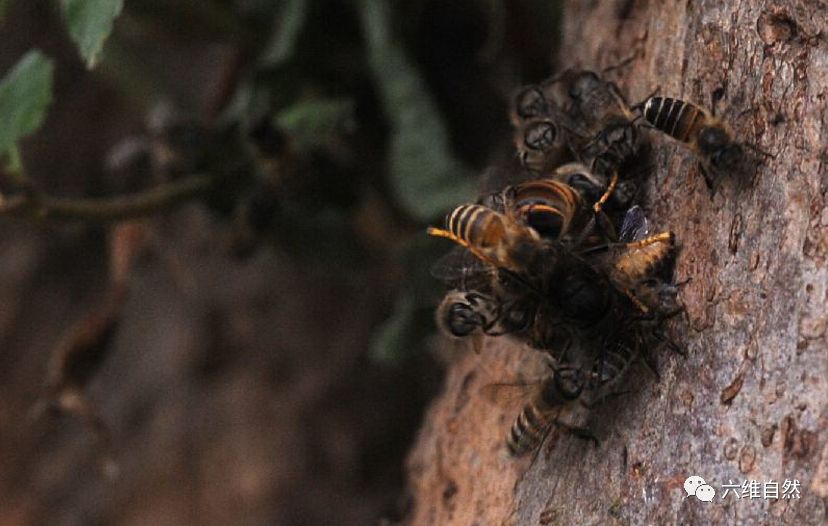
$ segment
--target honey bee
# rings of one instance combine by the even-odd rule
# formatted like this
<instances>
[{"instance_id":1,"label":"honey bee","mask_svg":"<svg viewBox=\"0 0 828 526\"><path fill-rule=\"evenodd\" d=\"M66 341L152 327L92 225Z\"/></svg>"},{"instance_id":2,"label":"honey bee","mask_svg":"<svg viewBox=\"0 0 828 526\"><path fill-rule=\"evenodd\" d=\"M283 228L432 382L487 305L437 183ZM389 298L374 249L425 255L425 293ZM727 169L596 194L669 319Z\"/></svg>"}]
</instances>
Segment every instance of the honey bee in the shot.
<instances>
[{"instance_id":1,"label":"honey bee","mask_svg":"<svg viewBox=\"0 0 828 526\"><path fill-rule=\"evenodd\" d=\"M579 128L578 124L567 116L558 103L559 96L548 96L548 85L530 85L521 88L514 97L511 112L511 120L515 130L514 141L521 164L529 171L536 175L572 159L571 143Z\"/></svg>"},{"instance_id":2,"label":"honey bee","mask_svg":"<svg viewBox=\"0 0 828 526\"><path fill-rule=\"evenodd\" d=\"M599 130L612 120L619 119L629 122L635 121L637 116L626 100L615 83L602 79L597 73L587 70L567 70L557 78L566 86L571 105L569 112L573 118L578 117L590 131Z\"/></svg>"},{"instance_id":3,"label":"honey bee","mask_svg":"<svg viewBox=\"0 0 828 526\"><path fill-rule=\"evenodd\" d=\"M537 179L511 186L504 191L505 197L505 203L509 212L531 227L543 237L549 239L561 239L569 235L571 229L584 219L581 196L574 188L564 183L549 179Z\"/></svg>"},{"instance_id":4,"label":"honey bee","mask_svg":"<svg viewBox=\"0 0 828 526\"><path fill-rule=\"evenodd\" d=\"M582 195L593 201L598 201L605 191L608 185L606 177L593 173L584 163L572 162L557 167L548 177L566 184L575 189Z\"/></svg>"},{"instance_id":5,"label":"honey bee","mask_svg":"<svg viewBox=\"0 0 828 526\"><path fill-rule=\"evenodd\" d=\"M658 130L685 144L698 155L708 188L713 189L717 178L721 173L742 171L745 159L745 152L741 144L735 141L729 126L706 109L692 103L674 98L653 96L648 98L641 106L643 107L642 115L645 121Z\"/></svg>"},{"instance_id":6,"label":"honey bee","mask_svg":"<svg viewBox=\"0 0 828 526\"><path fill-rule=\"evenodd\" d=\"M539 295L539 284L536 278L545 274L542 267L547 254L547 247L535 230L517 220L507 209L499 212L481 205L460 205L446 217L446 229L429 228L428 234L449 239L461 246L440 259L432 269L432 274L454 287L446 296L437 310L437 322L444 332L455 338L473 337L474 349L479 352L481 335L495 335L519 333L531 327Z\"/></svg>"},{"instance_id":7,"label":"honey bee","mask_svg":"<svg viewBox=\"0 0 828 526\"><path fill-rule=\"evenodd\" d=\"M571 157L568 147L569 141L567 133L555 119L545 116L528 119L517 126L514 140L520 162L525 169L536 174L541 173L553 166L565 161Z\"/></svg>"},{"instance_id":8,"label":"honey bee","mask_svg":"<svg viewBox=\"0 0 828 526\"><path fill-rule=\"evenodd\" d=\"M453 290L447 293L436 311L437 324L444 333L454 339L472 338L473 347L476 352L480 351L483 335L494 336L521 334L530 327L534 318L533 302L529 301L502 301L493 296L473 291L464 292Z\"/></svg>"},{"instance_id":9,"label":"honey bee","mask_svg":"<svg viewBox=\"0 0 828 526\"><path fill-rule=\"evenodd\" d=\"M437 310L437 324L447 334L456 338L466 337L478 330L488 334L496 324L499 316L499 307L493 298L476 292L467 292L452 290L445 296Z\"/></svg>"},{"instance_id":10,"label":"honey bee","mask_svg":"<svg viewBox=\"0 0 828 526\"><path fill-rule=\"evenodd\" d=\"M638 129L641 116L629 105L615 83L603 79L594 72L586 70L567 70L537 86L528 86L517 94L512 119L517 131L515 143L524 166L536 173L544 173L568 161L576 160L587 166L588 170L606 179L617 177L619 172L624 173L626 179L630 179L629 170L621 170L639 156L641 145ZM624 180L622 196L629 198L631 181Z\"/></svg>"},{"instance_id":11,"label":"honey bee","mask_svg":"<svg viewBox=\"0 0 828 526\"><path fill-rule=\"evenodd\" d=\"M551 370L550 375L538 382L526 383L493 383L482 387L482 394L491 402L504 404L518 397L526 401L512 425L506 439L507 450L514 456L521 456L533 450L537 451L551 429L559 427L579 438L590 440L597 444L597 440L588 427L570 424L563 419L565 413L574 411L576 404L590 408L613 394L612 390L641 356L642 339L639 328L635 324L623 323L628 318L616 317L612 326L608 327L598 339L601 343L595 347L584 341L560 351L544 355Z\"/></svg>"},{"instance_id":12,"label":"honey bee","mask_svg":"<svg viewBox=\"0 0 828 526\"><path fill-rule=\"evenodd\" d=\"M504 202L511 212L538 232L544 239L555 240L570 250L579 251L599 243L615 239L615 227L603 210L618 183L618 173L614 172L608 184L604 178L597 176L580 163L569 163L559 167L545 178L525 182L506 189Z\"/></svg>"},{"instance_id":13,"label":"honey bee","mask_svg":"<svg viewBox=\"0 0 828 526\"><path fill-rule=\"evenodd\" d=\"M612 281L611 276L598 260L588 257L587 252L595 248L608 247L615 234L589 233L595 211L585 206L579 193L570 185L551 179L529 181L508 187L503 192L501 212L479 205L461 205L448 215L445 229L429 228L429 234L448 238L457 243L466 260L443 266L435 275L456 289L488 295L496 307L480 313L477 304L450 294L438 312L441 325L450 334L457 337L474 332L489 334L508 332L521 335L534 347L541 349L556 347L602 325L612 324L623 299L623 293L634 294ZM632 265L619 257L619 269L626 270ZM627 252L646 247L631 246L622 245Z\"/></svg>"},{"instance_id":14,"label":"honey bee","mask_svg":"<svg viewBox=\"0 0 828 526\"><path fill-rule=\"evenodd\" d=\"M539 235L534 229L518 221L509 214L498 212L481 205L467 204L459 206L446 217L446 229L428 227L428 235L447 238L467 249L478 259L495 268L509 271L516 275L538 273L538 266L543 249L543 244Z\"/></svg>"},{"instance_id":15,"label":"honey bee","mask_svg":"<svg viewBox=\"0 0 828 526\"><path fill-rule=\"evenodd\" d=\"M537 451L551 429L556 425L579 437L596 441L589 429L567 424L560 418L563 411L582 395L586 382L586 376L581 368L566 366L553 366L551 374L542 381L526 384L495 383L484 386L481 391L488 400L497 404L510 403L514 398L527 399L515 420L507 436L506 445L510 454L516 457L522 456L532 451Z\"/></svg>"},{"instance_id":16,"label":"honey bee","mask_svg":"<svg viewBox=\"0 0 828 526\"><path fill-rule=\"evenodd\" d=\"M548 175L549 178L559 181L575 189L581 196L584 201L593 203L593 211L597 220L604 220L598 224L612 238L615 232L614 221L607 221L601 214L607 210L604 206L609 205L610 212L614 216L620 213L619 209L628 203L632 199L636 186L629 181L620 181L618 170L613 170L610 178L594 172L581 162L572 162L560 166Z\"/></svg>"},{"instance_id":17,"label":"honey bee","mask_svg":"<svg viewBox=\"0 0 828 526\"><path fill-rule=\"evenodd\" d=\"M602 214L601 206L618 179L614 178L602 196L598 199L590 210L575 187L553 179L531 180L506 189L508 196L505 200L510 212L541 235L549 244L542 291L545 301L557 306L564 316L578 319L593 320L602 310L598 306L607 304L605 280L601 278L599 270L588 263L582 253L594 247L600 247L616 237L610 221L605 221L606 229L593 234L594 218ZM556 174L573 177L577 165L566 165ZM587 171L581 173L593 182L598 180Z\"/></svg>"},{"instance_id":18,"label":"honey bee","mask_svg":"<svg viewBox=\"0 0 828 526\"><path fill-rule=\"evenodd\" d=\"M638 155L640 144L637 121L639 117L623 96L615 83L603 79L593 71L585 70L566 70L552 82L559 82L565 86L568 98L565 111L570 120L580 123L580 131L574 130L580 141L572 146L577 158L589 166L594 172L605 175L610 174Z\"/></svg>"},{"instance_id":19,"label":"honey bee","mask_svg":"<svg viewBox=\"0 0 828 526\"><path fill-rule=\"evenodd\" d=\"M452 288L445 296L436 310L436 322L442 332L453 339L460 339L470 337L475 351L480 352L483 335L496 336L524 332L531 326L536 304L535 297L524 282L514 278L512 273L504 269L497 269L487 264L462 247L458 247L438 260L431 268L431 274Z\"/></svg>"},{"instance_id":20,"label":"honey bee","mask_svg":"<svg viewBox=\"0 0 828 526\"><path fill-rule=\"evenodd\" d=\"M593 391L604 390L597 396L598 400L607 394L607 389L621 378L638 358L639 354L638 346L634 342L621 338L616 333L616 339L607 342L598 358L594 360L590 377L590 382L586 389Z\"/></svg>"},{"instance_id":21,"label":"honey bee","mask_svg":"<svg viewBox=\"0 0 828 526\"><path fill-rule=\"evenodd\" d=\"M519 128L523 121L538 117L548 116L550 112L549 103L545 95L540 87L535 85L529 85L520 89L512 99L513 105L511 113L511 119L514 126Z\"/></svg>"},{"instance_id":22,"label":"honey bee","mask_svg":"<svg viewBox=\"0 0 828 526\"><path fill-rule=\"evenodd\" d=\"M675 235L669 231L650 234L649 223L641 208L636 205L628 210L619 236L620 250L616 251L609 274L614 285L627 294L644 314L653 311L662 312L668 309L669 295L676 290L668 284L657 279L657 275L662 271L675 252Z\"/></svg>"}]
</instances>

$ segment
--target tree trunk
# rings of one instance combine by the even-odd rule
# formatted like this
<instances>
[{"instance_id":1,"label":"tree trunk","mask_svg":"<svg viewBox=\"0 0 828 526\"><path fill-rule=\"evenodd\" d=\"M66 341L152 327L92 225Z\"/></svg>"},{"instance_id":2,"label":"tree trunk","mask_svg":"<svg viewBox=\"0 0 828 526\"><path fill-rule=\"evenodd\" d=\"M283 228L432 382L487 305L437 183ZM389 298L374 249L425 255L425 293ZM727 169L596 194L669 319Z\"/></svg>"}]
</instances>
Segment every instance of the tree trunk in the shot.
<instances>
[{"instance_id":1,"label":"tree trunk","mask_svg":"<svg viewBox=\"0 0 828 526\"><path fill-rule=\"evenodd\" d=\"M655 170L648 183L645 206L657 228L674 230L681 246L676 268L677 280L692 279L680 292L687 316L670 322L670 335L688 351L687 357L661 351L658 380L641 365L630 371L623 385L634 392L607 401L584 416L600 440L598 448L571 435L551 433L535 460L509 458L503 442L520 405L503 407L490 404L477 392L485 383L532 376L538 355L503 338L489 338L480 356L465 352L450 366L443 395L431 407L408 464L413 506L408 525L578 524L823 524L828 500L828 390L826 330L828 323L828 169L825 165L828 136L828 40L821 31L828 27L828 5L818 1L734 2L705 1L653 2L627 0L616 2L567 2L561 64L599 70L635 55L630 64L608 73L634 103L654 91L709 106L712 92L725 89L719 112L742 140L772 154L746 185L726 180L712 197L691 153L673 141L650 133ZM781 498L736 498L733 492L722 498L726 483L777 481ZM685 497L684 480L692 474L703 477L717 492L713 503ZM785 479L801 481L800 499L781 499Z\"/></svg>"}]
</instances>

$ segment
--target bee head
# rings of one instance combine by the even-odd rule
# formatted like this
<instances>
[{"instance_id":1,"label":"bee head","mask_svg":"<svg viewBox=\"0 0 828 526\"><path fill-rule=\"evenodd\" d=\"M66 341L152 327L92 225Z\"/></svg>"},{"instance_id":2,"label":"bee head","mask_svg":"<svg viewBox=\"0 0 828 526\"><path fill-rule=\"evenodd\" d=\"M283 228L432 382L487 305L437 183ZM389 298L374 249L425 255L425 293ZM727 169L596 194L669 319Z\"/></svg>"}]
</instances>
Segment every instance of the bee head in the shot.
<instances>
[{"instance_id":1,"label":"bee head","mask_svg":"<svg viewBox=\"0 0 828 526\"><path fill-rule=\"evenodd\" d=\"M736 171L740 166L744 157L744 153L742 148L739 144L733 143L729 143L711 156L711 164L717 169L721 169L727 171Z\"/></svg>"},{"instance_id":2,"label":"bee head","mask_svg":"<svg viewBox=\"0 0 828 526\"><path fill-rule=\"evenodd\" d=\"M720 126L714 125L712 126L706 126L701 129L698 136L698 146L704 156L711 156L731 145L731 140L727 132Z\"/></svg>"},{"instance_id":3,"label":"bee head","mask_svg":"<svg viewBox=\"0 0 828 526\"><path fill-rule=\"evenodd\" d=\"M527 147L534 150L546 150L554 144L558 134L556 126L550 120L540 120L528 125L524 133L524 141Z\"/></svg>"},{"instance_id":4,"label":"bee head","mask_svg":"<svg viewBox=\"0 0 828 526\"><path fill-rule=\"evenodd\" d=\"M515 98L515 110L518 116L524 119L541 116L547 112L547 102L545 97L541 90L535 86L528 86L520 91Z\"/></svg>"},{"instance_id":5,"label":"bee head","mask_svg":"<svg viewBox=\"0 0 828 526\"><path fill-rule=\"evenodd\" d=\"M678 289L674 284L666 282L656 278L651 278L642 281L635 288L635 294L648 306L655 309L660 313L671 313L677 311L680 307L677 297L678 293Z\"/></svg>"},{"instance_id":6,"label":"bee head","mask_svg":"<svg viewBox=\"0 0 828 526\"><path fill-rule=\"evenodd\" d=\"M479 327L483 325L484 321L482 315L477 312L470 303L457 301L451 304L445 312L444 325L453 336L460 338L468 336Z\"/></svg>"},{"instance_id":7,"label":"bee head","mask_svg":"<svg viewBox=\"0 0 828 526\"><path fill-rule=\"evenodd\" d=\"M565 400L573 400L579 397L583 389L584 385L583 375L579 369L573 368L560 368L554 372L554 382L550 382L546 387L547 392L544 394L547 400L551 399L562 398Z\"/></svg>"},{"instance_id":8,"label":"bee head","mask_svg":"<svg viewBox=\"0 0 828 526\"><path fill-rule=\"evenodd\" d=\"M570 84L569 91L569 96L575 100L580 100L586 98L587 94L599 88L602 82L596 73L589 71L584 71L577 74Z\"/></svg>"}]
</instances>

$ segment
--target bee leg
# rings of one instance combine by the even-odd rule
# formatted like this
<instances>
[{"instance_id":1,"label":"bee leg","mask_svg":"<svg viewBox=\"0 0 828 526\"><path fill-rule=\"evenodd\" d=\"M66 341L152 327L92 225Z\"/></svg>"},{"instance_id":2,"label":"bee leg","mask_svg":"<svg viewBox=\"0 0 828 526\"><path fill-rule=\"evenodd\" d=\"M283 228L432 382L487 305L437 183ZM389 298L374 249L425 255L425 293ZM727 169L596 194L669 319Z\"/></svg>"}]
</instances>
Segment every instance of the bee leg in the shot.
<instances>
[{"instance_id":1,"label":"bee leg","mask_svg":"<svg viewBox=\"0 0 828 526\"><path fill-rule=\"evenodd\" d=\"M777 156L759 148L756 144L745 142L740 144L748 148L754 152L759 154L764 157L776 160Z\"/></svg>"},{"instance_id":2,"label":"bee leg","mask_svg":"<svg viewBox=\"0 0 828 526\"><path fill-rule=\"evenodd\" d=\"M527 472L533 466L539 456L544 444L550 433L554 425L549 425L545 431L540 441L534 451L530 462L527 468Z\"/></svg>"},{"instance_id":3,"label":"bee leg","mask_svg":"<svg viewBox=\"0 0 828 526\"><path fill-rule=\"evenodd\" d=\"M686 351L677 344L664 332L662 328L658 327L653 329L652 334L655 338L666 345L672 351L686 358L687 356Z\"/></svg>"},{"instance_id":4,"label":"bee leg","mask_svg":"<svg viewBox=\"0 0 828 526\"><path fill-rule=\"evenodd\" d=\"M609 183L605 192L600 198L593 206L593 210L596 216L600 215L602 208L607 201L610 197L615 189L618 182L619 177L617 169L613 171L612 177Z\"/></svg>"},{"instance_id":5,"label":"bee leg","mask_svg":"<svg viewBox=\"0 0 828 526\"><path fill-rule=\"evenodd\" d=\"M711 171L705 167L703 163L699 163L699 169L703 176L707 187L709 191L711 200L712 200L715 195L718 186L718 182L719 178L718 175L711 173Z\"/></svg>"},{"instance_id":6,"label":"bee leg","mask_svg":"<svg viewBox=\"0 0 828 526\"><path fill-rule=\"evenodd\" d=\"M647 370L653 375L657 383L661 381L661 376L658 371L658 367L657 358L650 353L642 353L642 362Z\"/></svg>"},{"instance_id":7,"label":"bee leg","mask_svg":"<svg viewBox=\"0 0 828 526\"><path fill-rule=\"evenodd\" d=\"M590 235L597 230L601 234L605 240L615 241L616 239L614 228L606 215L599 213L591 218L579 234L575 246L581 246ZM608 245L601 245L588 248L584 253L605 249Z\"/></svg>"},{"instance_id":8,"label":"bee leg","mask_svg":"<svg viewBox=\"0 0 828 526\"><path fill-rule=\"evenodd\" d=\"M627 66L642 55L638 49L629 56L623 59L617 63L606 67L601 70L601 77L603 78L606 74L615 70L623 68Z\"/></svg>"},{"instance_id":9,"label":"bee leg","mask_svg":"<svg viewBox=\"0 0 828 526\"><path fill-rule=\"evenodd\" d=\"M482 261L492 266L496 266L490 258L468 243L464 240L455 235L449 231L443 229L432 227L427 228L427 234L431 236L445 238L450 240L469 250L473 255Z\"/></svg>"},{"instance_id":10,"label":"bee leg","mask_svg":"<svg viewBox=\"0 0 828 526\"><path fill-rule=\"evenodd\" d=\"M624 288L622 290L628 297L632 302L648 319L652 317L652 313L650 313L650 309L640 301L634 293L630 289Z\"/></svg>"},{"instance_id":11,"label":"bee leg","mask_svg":"<svg viewBox=\"0 0 828 526\"><path fill-rule=\"evenodd\" d=\"M466 241L447 230L439 228L433 227L427 227L427 234L431 236L445 238L450 240L466 248L473 249Z\"/></svg>"},{"instance_id":12,"label":"bee leg","mask_svg":"<svg viewBox=\"0 0 828 526\"><path fill-rule=\"evenodd\" d=\"M692 276L690 276L685 279L681 281L674 284L674 286L678 288L683 286L686 285L692 281Z\"/></svg>"},{"instance_id":13,"label":"bee leg","mask_svg":"<svg viewBox=\"0 0 828 526\"><path fill-rule=\"evenodd\" d=\"M658 233L643 239L625 244L625 247L629 249L640 249L655 243L671 243L673 239L673 233L668 231Z\"/></svg>"}]
</instances>

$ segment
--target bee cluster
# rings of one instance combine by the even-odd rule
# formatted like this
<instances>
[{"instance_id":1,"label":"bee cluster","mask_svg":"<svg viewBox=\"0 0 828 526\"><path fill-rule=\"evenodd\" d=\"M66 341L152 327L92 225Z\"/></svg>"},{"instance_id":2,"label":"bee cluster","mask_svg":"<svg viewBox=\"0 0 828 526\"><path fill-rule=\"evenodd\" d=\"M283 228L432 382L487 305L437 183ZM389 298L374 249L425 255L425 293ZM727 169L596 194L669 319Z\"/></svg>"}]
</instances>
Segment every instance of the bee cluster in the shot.
<instances>
[{"instance_id":1,"label":"bee cluster","mask_svg":"<svg viewBox=\"0 0 828 526\"><path fill-rule=\"evenodd\" d=\"M535 386L534 397L517 417L506 441L511 454L520 455L536 448L554 423L582 437L591 437L588 429L570 425L558 418L566 406L584 398L601 399L636 359L658 341L680 350L663 332L663 321L681 311L672 269L677 244L671 231L653 231L635 196L644 176L641 159L648 129L669 136L695 151L710 188L719 175L744 168L745 152L724 123L705 108L680 100L652 95L635 107L628 104L616 85L591 71L567 70L558 76L520 90L513 99L514 142L522 167L516 183L480 197L476 203L462 204L448 214L444 228L429 228L429 234L451 240L458 246L434 265L433 274L451 287L437 311L438 323L451 338L470 338L479 352L482 336L509 335L545 353L550 368L549 376Z\"/></svg>"}]
</instances>

